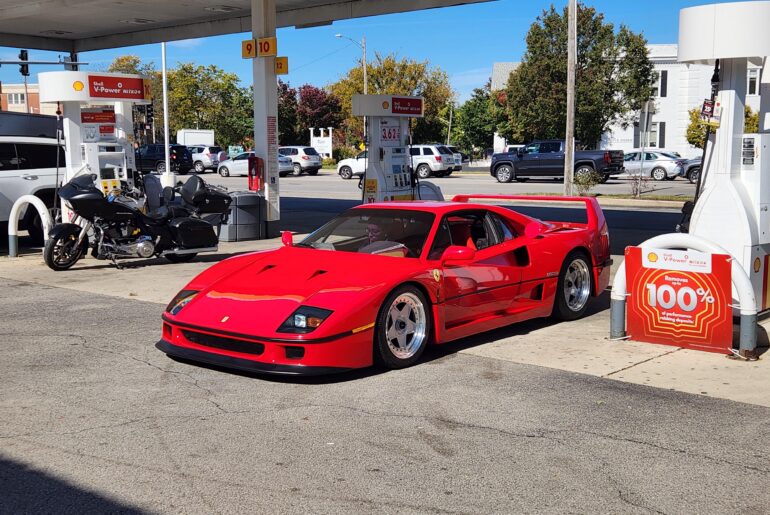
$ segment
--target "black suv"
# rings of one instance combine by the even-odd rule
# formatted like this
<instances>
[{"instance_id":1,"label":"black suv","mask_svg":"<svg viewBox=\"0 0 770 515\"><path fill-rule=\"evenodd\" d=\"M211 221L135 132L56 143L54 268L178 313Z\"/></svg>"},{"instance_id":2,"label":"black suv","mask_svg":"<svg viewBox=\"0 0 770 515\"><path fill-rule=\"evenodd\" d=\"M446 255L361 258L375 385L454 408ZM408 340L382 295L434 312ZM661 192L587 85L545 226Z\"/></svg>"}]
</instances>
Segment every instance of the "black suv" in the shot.
<instances>
[{"instance_id":1,"label":"black suv","mask_svg":"<svg viewBox=\"0 0 770 515\"><path fill-rule=\"evenodd\" d=\"M161 144L150 144L142 146L136 150L135 157L137 169L142 172L149 172L156 171L159 173L165 173L165 163L164 146ZM193 166L191 153L188 148L182 145L169 145L171 170L181 175L187 174Z\"/></svg>"}]
</instances>

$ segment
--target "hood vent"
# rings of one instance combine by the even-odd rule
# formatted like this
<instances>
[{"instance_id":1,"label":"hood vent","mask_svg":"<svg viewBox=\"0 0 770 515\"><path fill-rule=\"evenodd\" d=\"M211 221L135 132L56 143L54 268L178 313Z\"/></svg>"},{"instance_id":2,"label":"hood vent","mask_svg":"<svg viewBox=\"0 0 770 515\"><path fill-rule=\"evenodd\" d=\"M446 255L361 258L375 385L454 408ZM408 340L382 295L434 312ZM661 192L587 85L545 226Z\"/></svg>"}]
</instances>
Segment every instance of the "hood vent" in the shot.
<instances>
[{"instance_id":1,"label":"hood vent","mask_svg":"<svg viewBox=\"0 0 770 515\"><path fill-rule=\"evenodd\" d=\"M277 266L273 264L269 264L265 266L255 275L258 275L276 267Z\"/></svg>"},{"instance_id":2,"label":"hood vent","mask_svg":"<svg viewBox=\"0 0 770 515\"><path fill-rule=\"evenodd\" d=\"M307 279L310 280L316 277L324 274L328 272L324 270L317 270Z\"/></svg>"}]
</instances>

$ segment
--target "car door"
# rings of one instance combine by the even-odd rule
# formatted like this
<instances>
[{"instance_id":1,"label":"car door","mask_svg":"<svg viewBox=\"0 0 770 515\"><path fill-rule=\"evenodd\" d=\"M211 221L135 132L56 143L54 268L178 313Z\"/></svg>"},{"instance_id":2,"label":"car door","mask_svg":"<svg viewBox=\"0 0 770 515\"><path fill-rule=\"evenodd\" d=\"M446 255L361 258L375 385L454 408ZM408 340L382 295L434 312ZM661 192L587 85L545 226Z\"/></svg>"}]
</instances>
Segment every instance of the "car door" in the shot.
<instances>
[{"instance_id":1,"label":"car door","mask_svg":"<svg viewBox=\"0 0 770 515\"><path fill-rule=\"evenodd\" d=\"M564 164L564 154L561 143L557 141L551 141L547 142L543 142L540 147L539 152L540 157L537 170L539 176L563 176Z\"/></svg>"},{"instance_id":2,"label":"car door","mask_svg":"<svg viewBox=\"0 0 770 515\"><path fill-rule=\"evenodd\" d=\"M528 175L537 175L538 171L540 156L540 143L532 143L524 148L523 153L519 158L516 168L517 172L521 171Z\"/></svg>"},{"instance_id":3,"label":"car door","mask_svg":"<svg viewBox=\"0 0 770 515\"><path fill-rule=\"evenodd\" d=\"M16 199L25 193L25 186L24 182L20 177L15 145L9 142L7 143L0 143L0 221L7 221L12 207Z\"/></svg>"},{"instance_id":4,"label":"car door","mask_svg":"<svg viewBox=\"0 0 770 515\"><path fill-rule=\"evenodd\" d=\"M233 160L233 164L232 168L231 175L248 175L248 158L252 153L248 152L244 152L236 156Z\"/></svg>"},{"instance_id":5,"label":"car door","mask_svg":"<svg viewBox=\"0 0 770 515\"><path fill-rule=\"evenodd\" d=\"M624 167L627 174L635 176L640 174L641 167L640 154L639 152L633 152L625 154L624 159Z\"/></svg>"},{"instance_id":6,"label":"car door","mask_svg":"<svg viewBox=\"0 0 770 515\"><path fill-rule=\"evenodd\" d=\"M645 152L644 162L641 164L642 172L644 176L651 176L652 169L656 166L657 162L660 158L656 153L649 152Z\"/></svg>"},{"instance_id":7,"label":"car door","mask_svg":"<svg viewBox=\"0 0 770 515\"><path fill-rule=\"evenodd\" d=\"M495 228L493 214L486 210L459 210L444 216L440 222L427 259L440 259L442 253L450 245L461 245L475 250L475 256L470 262L459 264L442 264L440 270L441 295L445 335L450 339L458 338L503 325L508 310L514 306L521 279L521 270L511 259L509 241Z\"/></svg>"},{"instance_id":8,"label":"car door","mask_svg":"<svg viewBox=\"0 0 770 515\"><path fill-rule=\"evenodd\" d=\"M356 156L355 161L352 167L355 174L363 174L365 171L367 159L368 151L365 151L360 153Z\"/></svg>"}]
</instances>

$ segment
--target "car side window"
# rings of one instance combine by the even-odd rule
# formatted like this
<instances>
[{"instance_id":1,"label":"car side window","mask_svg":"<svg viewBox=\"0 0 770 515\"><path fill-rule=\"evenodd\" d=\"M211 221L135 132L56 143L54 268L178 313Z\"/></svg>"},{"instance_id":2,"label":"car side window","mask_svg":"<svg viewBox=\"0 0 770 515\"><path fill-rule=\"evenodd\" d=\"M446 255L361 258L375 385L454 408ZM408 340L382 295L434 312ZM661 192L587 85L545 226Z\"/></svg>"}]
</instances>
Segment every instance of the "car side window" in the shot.
<instances>
[{"instance_id":1,"label":"car side window","mask_svg":"<svg viewBox=\"0 0 770 515\"><path fill-rule=\"evenodd\" d=\"M634 161L638 159L638 153L628 153L630 154L626 154L624 158L624 161Z\"/></svg>"},{"instance_id":2,"label":"car side window","mask_svg":"<svg viewBox=\"0 0 770 515\"><path fill-rule=\"evenodd\" d=\"M235 157L234 160L244 160L248 158L248 153L244 153Z\"/></svg>"},{"instance_id":3,"label":"car side window","mask_svg":"<svg viewBox=\"0 0 770 515\"><path fill-rule=\"evenodd\" d=\"M355 157L358 159L365 159L367 156L367 151L365 151L360 153Z\"/></svg>"},{"instance_id":4,"label":"car side window","mask_svg":"<svg viewBox=\"0 0 770 515\"><path fill-rule=\"evenodd\" d=\"M487 215L487 221L496 234L496 243L500 243L512 240L517 237L516 231L501 217L495 213L489 212Z\"/></svg>"},{"instance_id":5,"label":"car side window","mask_svg":"<svg viewBox=\"0 0 770 515\"><path fill-rule=\"evenodd\" d=\"M57 145L33 144L17 144L16 149L18 157L19 169L32 169L57 168ZM63 151L59 150L59 166L62 166L63 157Z\"/></svg>"},{"instance_id":6,"label":"car side window","mask_svg":"<svg viewBox=\"0 0 770 515\"><path fill-rule=\"evenodd\" d=\"M423 150L423 155L434 155L434 154L433 150L429 147L424 147Z\"/></svg>"},{"instance_id":7,"label":"car side window","mask_svg":"<svg viewBox=\"0 0 770 515\"><path fill-rule=\"evenodd\" d=\"M446 216L441 220L428 256L428 260L436 260L440 259L445 250L452 244Z\"/></svg>"},{"instance_id":8,"label":"car side window","mask_svg":"<svg viewBox=\"0 0 770 515\"><path fill-rule=\"evenodd\" d=\"M656 160L658 159L658 156L656 154L650 153L645 153L645 159L649 161Z\"/></svg>"},{"instance_id":9,"label":"car side window","mask_svg":"<svg viewBox=\"0 0 770 515\"><path fill-rule=\"evenodd\" d=\"M14 144L10 143L0 143L0 171L14 170L18 169L18 163Z\"/></svg>"},{"instance_id":10,"label":"car side window","mask_svg":"<svg viewBox=\"0 0 770 515\"><path fill-rule=\"evenodd\" d=\"M278 151L279 154L283 156L284 156L288 155L287 150L288 149L283 148L279 148Z\"/></svg>"},{"instance_id":11,"label":"car side window","mask_svg":"<svg viewBox=\"0 0 770 515\"><path fill-rule=\"evenodd\" d=\"M541 145L540 149L540 153L555 153L560 151L561 147L560 143L556 142L546 142Z\"/></svg>"},{"instance_id":12,"label":"car side window","mask_svg":"<svg viewBox=\"0 0 770 515\"><path fill-rule=\"evenodd\" d=\"M526 153L534 153L532 154L540 153L540 149L541 145L540 143L535 143L528 145L526 148Z\"/></svg>"},{"instance_id":13,"label":"car side window","mask_svg":"<svg viewBox=\"0 0 770 515\"><path fill-rule=\"evenodd\" d=\"M411 157L412 156L416 156L420 155L420 148L411 148L409 149Z\"/></svg>"}]
</instances>

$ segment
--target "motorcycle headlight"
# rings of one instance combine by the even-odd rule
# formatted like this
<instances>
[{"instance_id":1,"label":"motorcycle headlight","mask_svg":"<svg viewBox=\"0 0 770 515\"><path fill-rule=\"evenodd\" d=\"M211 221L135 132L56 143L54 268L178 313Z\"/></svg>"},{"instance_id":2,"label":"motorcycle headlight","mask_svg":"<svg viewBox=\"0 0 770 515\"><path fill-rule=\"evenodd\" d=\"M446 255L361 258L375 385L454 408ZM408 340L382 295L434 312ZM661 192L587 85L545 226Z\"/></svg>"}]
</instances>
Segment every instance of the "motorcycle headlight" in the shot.
<instances>
[{"instance_id":1,"label":"motorcycle headlight","mask_svg":"<svg viewBox=\"0 0 770 515\"><path fill-rule=\"evenodd\" d=\"M194 299L198 292L197 290L182 290L171 301L166 308L167 312L173 315L175 315L181 311L190 301Z\"/></svg>"},{"instance_id":2,"label":"motorcycle headlight","mask_svg":"<svg viewBox=\"0 0 770 515\"><path fill-rule=\"evenodd\" d=\"M277 331L283 333L307 334L315 330L333 312L330 310L308 306L301 306L284 321Z\"/></svg>"}]
</instances>

